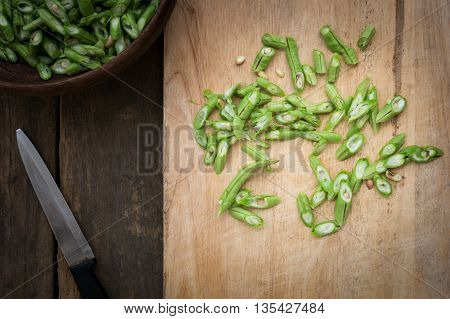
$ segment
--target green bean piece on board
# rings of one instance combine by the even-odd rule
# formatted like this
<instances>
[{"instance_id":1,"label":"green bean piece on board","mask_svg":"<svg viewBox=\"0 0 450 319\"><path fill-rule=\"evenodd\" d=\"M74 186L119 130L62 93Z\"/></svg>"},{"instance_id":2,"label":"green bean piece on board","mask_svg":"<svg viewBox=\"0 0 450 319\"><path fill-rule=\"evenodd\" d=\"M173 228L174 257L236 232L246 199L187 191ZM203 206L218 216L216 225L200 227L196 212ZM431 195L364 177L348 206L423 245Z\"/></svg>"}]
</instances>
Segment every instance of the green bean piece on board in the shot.
<instances>
[{"instance_id":1,"label":"green bean piece on board","mask_svg":"<svg viewBox=\"0 0 450 319\"><path fill-rule=\"evenodd\" d=\"M325 74L326 72L326 62L324 54L320 50L314 49L312 52L313 57L314 69L317 74Z\"/></svg>"},{"instance_id":2,"label":"green bean piece on board","mask_svg":"<svg viewBox=\"0 0 450 319\"><path fill-rule=\"evenodd\" d=\"M258 77L256 81L257 85L267 92L269 94L273 96L277 96L282 97L285 95L284 91L277 85L273 83L262 77Z\"/></svg>"},{"instance_id":3,"label":"green bean piece on board","mask_svg":"<svg viewBox=\"0 0 450 319\"><path fill-rule=\"evenodd\" d=\"M342 161L354 155L359 151L361 150L364 145L365 139L363 134L361 133L355 133L343 142L343 143L336 151L336 156L339 161Z\"/></svg>"},{"instance_id":4,"label":"green bean piece on board","mask_svg":"<svg viewBox=\"0 0 450 319\"><path fill-rule=\"evenodd\" d=\"M381 123L385 122L390 119L399 114L406 108L407 104L407 103L406 99L401 96L394 96L393 98L388 100L385 106L380 110L379 111L376 117L376 123Z\"/></svg>"},{"instance_id":5,"label":"green bean piece on board","mask_svg":"<svg viewBox=\"0 0 450 319\"><path fill-rule=\"evenodd\" d=\"M229 210L229 214L234 218L245 223L247 225L256 228L262 227L264 224L264 220L259 216L253 213L252 212L241 207L231 207Z\"/></svg>"},{"instance_id":6,"label":"green bean piece on board","mask_svg":"<svg viewBox=\"0 0 450 319\"><path fill-rule=\"evenodd\" d=\"M267 209L273 207L277 205L281 202L281 200L278 196L270 195L249 195L242 198L236 199L236 203L241 206L249 208L262 209Z\"/></svg>"},{"instance_id":7,"label":"green bean piece on board","mask_svg":"<svg viewBox=\"0 0 450 319\"><path fill-rule=\"evenodd\" d=\"M308 227L312 227L314 224L314 216L312 208L311 208L308 196L304 193L300 193L297 198L297 206L300 217L303 223Z\"/></svg>"},{"instance_id":8,"label":"green bean piece on board","mask_svg":"<svg viewBox=\"0 0 450 319\"><path fill-rule=\"evenodd\" d=\"M303 73L305 77L305 80L309 85L314 86L317 84L317 80L314 69L311 66L307 65L303 65L302 68Z\"/></svg>"},{"instance_id":9,"label":"green bean piece on board","mask_svg":"<svg viewBox=\"0 0 450 319\"><path fill-rule=\"evenodd\" d=\"M370 24L368 24L363 30L358 40L357 44L359 48L363 51L368 47L372 40L374 36L376 31L374 26Z\"/></svg>"},{"instance_id":10,"label":"green bean piece on board","mask_svg":"<svg viewBox=\"0 0 450 319\"><path fill-rule=\"evenodd\" d=\"M319 206L326 200L327 196L326 192L319 186L314 190L314 191L310 198L310 205L312 209L314 209Z\"/></svg>"},{"instance_id":11,"label":"green bean piece on board","mask_svg":"<svg viewBox=\"0 0 450 319\"><path fill-rule=\"evenodd\" d=\"M233 179L224 191L221 196L219 200L219 214L221 214L230 208L233 204L236 196L240 189L256 170L269 166L278 162L278 160L265 160L263 161L255 162L247 165L240 169L236 176Z\"/></svg>"},{"instance_id":12,"label":"green bean piece on board","mask_svg":"<svg viewBox=\"0 0 450 319\"><path fill-rule=\"evenodd\" d=\"M350 181L350 185L353 193L355 194L359 191L363 181L364 174L366 170L369 165L369 162L367 158L361 158L359 159L358 159L354 166L351 177Z\"/></svg>"},{"instance_id":13,"label":"green bean piece on board","mask_svg":"<svg viewBox=\"0 0 450 319\"><path fill-rule=\"evenodd\" d=\"M316 224L312 227L312 235L316 237L321 237L329 235L334 233L338 231L340 228L334 220L329 220L331 221L326 221Z\"/></svg>"},{"instance_id":14,"label":"green bean piece on board","mask_svg":"<svg viewBox=\"0 0 450 319\"><path fill-rule=\"evenodd\" d=\"M252 65L252 70L257 73L261 71L264 71L272 60L275 55L275 49L271 47L263 47L258 52Z\"/></svg>"},{"instance_id":15,"label":"green bean piece on board","mask_svg":"<svg viewBox=\"0 0 450 319\"><path fill-rule=\"evenodd\" d=\"M402 133L395 136L391 139L381 148L379 152L379 156L381 159L386 158L392 155L398 151L402 147L405 142L405 137L407 136L403 133Z\"/></svg>"},{"instance_id":16,"label":"green bean piece on board","mask_svg":"<svg viewBox=\"0 0 450 319\"><path fill-rule=\"evenodd\" d=\"M207 145L204 156L204 161L205 165L212 165L214 162L216 157L217 151L217 139L215 135L209 135Z\"/></svg>"},{"instance_id":17,"label":"green bean piece on board","mask_svg":"<svg viewBox=\"0 0 450 319\"><path fill-rule=\"evenodd\" d=\"M286 39L280 36L269 34L271 33L265 33L262 37L262 43L266 46L278 49L286 49L287 46Z\"/></svg>"},{"instance_id":18,"label":"green bean piece on board","mask_svg":"<svg viewBox=\"0 0 450 319\"><path fill-rule=\"evenodd\" d=\"M322 189L326 192L328 197L331 198L333 195L333 182L328 171L323 165L317 156L311 156L309 157L310 163L310 165L317 180Z\"/></svg>"},{"instance_id":19,"label":"green bean piece on board","mask_svg":"<svg viewBox=\"0 0 450 319\"><path fill-rule=\"evenodd\" d=\"M377 174L375 174L375 176L373 178L375 187L378 192L384 197L389 197L392 193L392 185L384 178Z\"/></svg>"},{"instance_id":20,"label":"green bean piece on board","mask_svg":"<svg viewBox=\"0 0 450 319\"><path fill-rule=\"evenodd\" d=\"M348 180L344 180L340 183L335 206L334 212L336 224L341 228L344 224L351 209L352 201L352 191Z\"/></svg>"},{"instance_id":21,"label":"green bean piece on board","mask_svg":"<svg viewBox=\"0 0 450 319\"><path fill-rule=\"evenodd\" d=\"M320 28L320 33L327 47L331 52L339 54L343 56L346 63L350 65L355 65L359 63L356 53L354 49L344 44L340 38L334 33L330 26L326 25Z\"/></svg>"},{"instance_id":22,"label":"green bean piece on board","mask_svg":"<svg viewBox=\"0 0 450 319\"><path fill-rule=\"evenodd\" d=\"M225 166L230 147L230 142L226 139L222 139L224 140L220 140L217 147L217 151L216 156L214 162L214 170L216 174L220 174L223 170Z\"/></svg>"},{"instance_id":23,"label":"green bean piece on board","mask_svg":"<svg viewBox=\"0 0 450 319\"><path fill-rule=\"evenodd\" d=\"M341 57L339 54L335 53L332 56L327 72L326 78L327 82L332 83L336 82L340 72L340 61Z\"/></svg>"},{"instance_id":24,"label":"green bean piece on board","mask_svg":"<svg viewBox=\"0 0 450 319\"><path fill-rule=\"evenodd\" d=\"M298 47L296 41L291 37L287 37L286 40L287 41L286 54L287 59L291 74L291 78L294 88L299 92L303 91L305 83L305 76L303 72L302 66L299 59L298 52Z\"/></svg>"}]
</instances>

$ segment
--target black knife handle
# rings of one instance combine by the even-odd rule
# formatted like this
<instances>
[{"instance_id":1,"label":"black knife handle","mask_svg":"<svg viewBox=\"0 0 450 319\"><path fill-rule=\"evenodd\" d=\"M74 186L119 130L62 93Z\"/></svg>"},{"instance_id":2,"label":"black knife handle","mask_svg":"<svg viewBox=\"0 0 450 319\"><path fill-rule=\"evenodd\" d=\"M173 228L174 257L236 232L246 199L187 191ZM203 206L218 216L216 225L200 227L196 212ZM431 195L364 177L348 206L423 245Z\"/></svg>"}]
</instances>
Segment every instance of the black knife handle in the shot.
<instances>
[{"instance_id":1,"label":"black knife handle","mask_svg":"<svg viewBox=\"0 0 450 319\"><path fill-rule=\"evenodd\" d=\"M96 264L95 260L89 260L78 265L70 268L72 274L76 282L81 294L84 299L107 299L108 297L106 293L95 274L93 270L94 265Z\"/></svg>"}]
</instances>

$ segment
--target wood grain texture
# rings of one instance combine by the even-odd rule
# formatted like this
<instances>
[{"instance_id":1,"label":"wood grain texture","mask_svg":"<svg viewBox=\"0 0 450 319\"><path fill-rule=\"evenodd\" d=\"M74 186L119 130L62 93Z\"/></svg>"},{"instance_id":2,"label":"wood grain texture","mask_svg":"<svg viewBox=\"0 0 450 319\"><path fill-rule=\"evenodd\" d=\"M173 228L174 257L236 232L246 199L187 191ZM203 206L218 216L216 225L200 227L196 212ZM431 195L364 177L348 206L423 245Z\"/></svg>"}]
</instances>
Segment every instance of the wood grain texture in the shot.
<instances>
[{"instance_id":1,"label":"wood grain texture","mask_svg":"<svg viewBox=\"0 0 450 319\"><path fill-rule=\"evenodd\" d=\"M143 156L151 156L160 166L162 162L161 144L146 149L146 154L140 153L141 147L145 147L143 137L139 130L140 125L152 126L161 132L162 118L162 60L163 42L161 37L139 62L125 73L123 77L79 94L63 96L61 103L61 181L62 191L77 219L97 258L96 274L111 298L162 298L162 229L163 225L162 206L162 168L157 166L152 175L144 175L137 167ZM58 266L60 298L70 298L79 296L77 289L64 261Z\"/></svg>"},{"instance_id":2,"label":"wood grain texture","mask_svg":"<svg viewBox=\"0 0 450 319\"><path fill-rule=\"evenodd\" d=\"M17 147L15 129L22 128L36 146L52 174L57 177L57 146L58 109L57 98L26 98L15 96L0 96L0 221L0 296L10 298L51 298L55 296L56 273L55 254L56 244L51 230L28 178Z\"/></svg>"},{"instance_id":3,"label":"wood grain texture","mask_svg":"<svg viewBox=\"0 0 450 319\"><path fill-rule=\"evenodd\" d=\"M164 108L165 136L164 161L165 213L164 258L165 298L414 298L449 297L449 186L448 179L450 150L447 105L449 97L448 65L449 33L448 28L449 6L447 1L384 1L380 3L365 1L241 1L235 4L225 1L179 1L166 30ZM350 95L366 74L379 89L380 105L396 93L404 95L409 101L408 109L398 118L384 124L376 137L368 126L364 129L368 142L360 154L372 158L386 141L396 133L406 132L408 144L435 144L443 149L446 156L432 163L418 166L411 164L399 170L407 178L394 186L394 194L388 199L382 199L374 190L368 191L364 185L355 198L351 215L342 231L328 238L314 239L299 220L294 199L300 191L311 192L316 184L306 160L312 145L301 140L273 143L269 153L271 157L280 159L281 167L271 174L257 175L247 185L256 192L278 193L284 201L275 208L260 213L266 219L266 226L259 230L250 229L227 216L217 217L217 201L222 191L246 160L238 146L234 146L224 172L218 177L202 163L202 150L196 145L189 128L199 106L187 101L193 100L202 103L201 89L207 88L220 92L239 80L249 84L255 79L250 70L251 62L261 45L260 40L264 32L293 36L298 40L301 62L311 63L311 49L318 48L325 52L328 60L331 56L319 36L319 27L329 23L345 41L355 47L360 32L367 23L375 24L377 31L373 44L363 53L358 51L361 63L353 69L343 65L337 85L344 96ZM352 169L356 157L339 164L334 155L337 145L327 147L321 158L333 175L342 169ZM289 78L279 79L275 74L276 67L288 71L284 54L279 52L268 69L269 78L292 91ZM325 100L322 76L318 86L306 90L304 95L314 101ZM333 205L328 202L317 210L318 219L331 218ZM237 55L247 56L247 62L239 67L233 64ZM336 131L345 134L348 124L341 124Z\"/></svg>"}]
</instances>

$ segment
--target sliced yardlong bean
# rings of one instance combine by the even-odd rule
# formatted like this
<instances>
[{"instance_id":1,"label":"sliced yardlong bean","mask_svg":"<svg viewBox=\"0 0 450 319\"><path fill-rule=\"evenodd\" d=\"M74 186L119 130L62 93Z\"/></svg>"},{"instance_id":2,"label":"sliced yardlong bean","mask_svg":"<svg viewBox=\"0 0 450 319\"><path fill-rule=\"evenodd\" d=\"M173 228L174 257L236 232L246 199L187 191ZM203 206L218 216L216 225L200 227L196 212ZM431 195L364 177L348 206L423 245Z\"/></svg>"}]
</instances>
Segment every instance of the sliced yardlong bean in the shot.
<instances>
[{"instance_id":1,"label":"sliced yardlong bean","mask_svg":"<svg viewBox=\"0 0 450 319\"><path fill-rule=\"evenodd\" d=\"M377 174L375 174L373 178L375 187L378 192L384 197L389 197L392 193L392 187L390 183L384 178Z\"/></svg>"},{"instance_id":2,"label":"sliced yardlong bean","mask_svg":"<svg viewBox=\"0 0 450 319\"><path fill-rule=\"evenodd\" d=\"M359 83L355 92L355 94L348 109L347 114L349 114L354 111L358 104L362 103L366 98L367 94L370 84L370 78L366 77L363 81Z\"/></svg>"},{"instance_id":3,"label":"sliced yardlong bean","mask_svg":"<svg viewBox=\"0 0 450 319\"><path fill-rule=\"evenodd\" d=\"M376 123L381 123L386 121L401 113L406 107L407 103L406 99L401 96L394 96L392 99L388 100L386 104L378 113L376 117Z\"/></svg>"},{"instance_id":4,"label":"sliced yardlong bean","mask_svg":"<svg viewBox=\"0 0 450 319\"><path fill-rule=\"evenodd\" d=\"M314 104L307 107L306 106L306 111L311 114L322 114L329 113L334 111L334 107L332 103L327 101L328 102L323 102Z\"/></svg>"},{"instance_id":5,"label":"sliced yardlong bean","mask_svg":"<svg viewBox=\"0 0 450 319\"><path fill-rule=\"evenodd\" d=\"M273 96L277 96L282 97L285 95L284 91L277 85L273 83L262 77L258 77L256 81L257 85L267 92L268 93Z\"/></svg>"},{"instance_id":6,"label":"sliced yardlong bean","mask_svg":"<svg viewBox=\"0 0 450 319\"><path fill-rule=\"evenodd\" d=\"M327 196L326 192L319 186L314 190L314 191L310 198L310 205L312 209L314 209L324 202Z\"/></svg>"},{"instance_id":7,"label":"sliced yardlong bean","mask_svg":"<svg viewBox=\"0 0 450 319\"><path fill-rule=\"evenodd\" d=\"M238 106L238 110L237 114L240 119L245 120L249 117L255 107L259 104L260 100L260 96L259 89L257 89L249 92L241 101Z\"/></svg>"},{"instance_id":8,"label":"sliced yardlong bean","mask_svg":"<svg viewBox=\"0 0 450 319\"><path fill-rule=\"evenodd\" d=\"M271 33L265 33L262 37L262 43L266 46L278 49L286 49L287 45L286 39L282 37L270 34Z\"/></svg>"},{"instance_id":9,"label":"sliced yardlong bean","mask_svg":"<svg viewBox=\"0 0 450 319\"><path fill-rule=\"evenodd\" d=\"M214 95L209 98L207 102L197 113L193 123L194 129L198 129L202 128L205 124L209 116L216 106L218 102L218 98L217 95Z\"/></svg>"},{"instance_id":10,"label":"sliced yardlong bean","mask_svg":"<svg viewBox=\"0 0 450 319\"><path fill-rule=\"evenodd\" d=\"M312 51L314 66L315 72L318 74L325 74L326 72L326 63L324 53L319 50L315 49Z\"/></svg>"},{"instance_id":11,"label":"sliced yardlong bean","mask_svg":"<svg viewBox=\"0 0 450 319\"><path fill-rule=\"evenodd\" d=\"M368 91L367 94L367 99L375 102L375 104L369 114L370 114L369 121L374 132L377 133L379 129L379 125L376 121L376 117L377 117L379 111L378 106L378 92L376 87L372 85Z\"/></svg>"},{"instance_id":12,"label":"sliced yardlong bean","mask_svg":"<svg viewBox=\"0 0 450 319\"><path fill-rule=\"evenodd\" d=\"M217 147L217 151L216 156L214 162L214 170L216 174L220 174L223 170L225 166L227 158L229 152L230 144L228 140L226 139L222 139L224 140L220 140Z\"/></svg>"},{"instance_id":13,"label":"sliced yardlong bean","mask_svg":"<svg viewBox=\"0 0 450 319\"><path fill-rule=\"evenodd\" d=\"M50 68L45 64L41 63L37 63L36 67L38 71L40 77L44 80L49 80L51 77L52 73Z\"/></svg>"},{"instance_id":14,"label":"sliced yardlong bean","mask_svg":"<svg viewBox=\"0 0 450 319\"><path fill-rule=\"evenodd\" d=\"M314 224L314 216L312 208L311 208L308 196L304 193L300 193L297 198L297 206L300 217L303 223L308 227L312 227Z\"/></svg>"},{"instance_id":15,"label":"sliced yardlong bean","mask_svg":"<svg viewBox=\"0 0 450 319\"><path fill-rule=\"evenodd\" d=\"M261 71L264 71L272 60L275 55L275 49L271 47L263 47L258 52L252 65L252 70L257 73Z\"/></svg>"},{"instance_id":16,"label":"sliced yardlong bean","mask_svg":"<svg viewBox=\"0 0 450 319\"><path fill-rule=\"evenodd\" d=\"M340 171L336 176L333 182L333 194L330 199L331 200L335 198L338 194L341 186L341 183L344 181L348 181L346 182L350 183L350 179L351 177L350 173L344 170L342 171Z\"/></svg>"},{"instance_id":17,"label":"sliced yardlong bean","mask_svg":"<svg viewBox=\"0 0 450 319\"><path fill-rule=\"evenodd\" d=\"M258 161L269 160L269 158L267 154L263 150L256 147L253 147L247 144L247 143L243 143L241 147L242 151L243 151L250 156L253 160Z\"/></svg>"},{"instance_id":18,"label":"sliced yardlong bean","mask_svg":"<svg viewBox=\"0 0 450 319\"><path fill-rule=\"evenodd\" d=\"M267 104L267 110L274 113L279 113L293 110L294 108L295 107L291 104L285 101L272 101Z\"/></svg>"},{"instance_id":19,"label":"sliced yardlong bean","mask_svg":"<svg viewBox=\"0 0 450 319\"><path fill-rule=\"evenodd\" d=\"M404 133L402 133L395 136L391 139L380 149L379 153L379 157L382 159L390 156L397 152L403 145L405 142L405 137L406 137Z\"/></svg>"},{"instance_id":20,"label":"sliced yardlong bean","mask_svg":"<svg viewBox=\"0 0 450 319\"><path fill-rule=\"evenodd\" d=\"M124 31L133 39L136 39L139 35L140 31L138 30L136 22L133 14L129 12L122 15L121 20L121 26Z\"/></svg>"},{"instance_id":21,"label":"sliced yardlong bean","mask_svg":"<svg viewBox=\"0 0 450 319\"><path fill-rule=\"evenodd\" d=\"M318 183L321 187L327 194L328 198L331 198L333 195L333 182L328 171L321 162L316 156L310 156L309 158L311 167L318 182Z\"/></svg>"},{"instance_id":22,"label":"sliced yardlong bean","mask_svg":"<svg viewBox=\"0 0 450 319\"><path fill-rule=\"evenodd\" d=\"M361 133L355 133L343 142L343 143L336 151L336 156L339 161L342 161L354 155L359 151L361 150L364 144L365 140L364 135Z\"/></svg>"},{"instance_id":23,"label":"sliced yardlong bean","mask_svg":"<svg viewBox=\"0 0 450 319\"><path fill-rule=\"evenodd\" d=\"M327 72L327 76L326 78L328 83L334 83L337 79L339 75L340 71L340 61L341 57L339 54L335 53L333 53Z\"/></svg>"},{"instance_id":24,"label":"sliced yardlong bean","mask_svg":"<svg viewBox=\"0 0 450 319\"><path fill-rule=\"evenodd\" d=\"M60 34L64 36L65 34L65 30L63 24L51 13L46 9L42 8L41 9L37 9L37 13L38 13L40 18L45 25L55 32Z\"/></svg>"},{"instance_id":25,"label":"sliced yardlong bean","mask_svg":"<svg viewBox=\"0 0 450 319\"><path fill-rule=\"evenodd\" d=\"M353 193L357 193L360 189L363 180L364 174L366 170L369 165L369 162L367 158L360 158L356 162L352 172L350 183L351 188Z\"/></svg>"},{"instance_id":26,"label":"sliced yardlong bean","mask_svg":"<svg viewBox=\"0 0 450 319\"><path fill-rule=\"evenodd\" d=\"M45 0L45 3L48 10L60 20L64 24L69 24L70 22L66 12L66 10L62 4L57 0Z\"/></svg>"},{"instance_id":27,"label":"sliced yardlong bean","mask_svg":"<svg viewBox=\"0 0 450 319\"><path fill-rule=\"evenodd\" d=\"M331 131L344 119L345 115L345 109L341 110L337 109L331 114L327 121L325 125L325 131Z\"/></svg>"},{"instance_id":28,"label":"sliced yardlong bean","mask_svg":"<svg viewBox=\"0 0 450 319\"><path fill-rule=\"evenodd\" d=\"M252 121L253 122L253 126L255 130L255 133L258 134L264 131L269 128L269 127L272 122L273 116L272 117L272 112L266 112L268 113L264 114Z\"/></svg>"},{"instance_id":29,"label":"sliced yardlong bean","mask_svg":"<svg viewBox=\"0 0 450 319\"><path fill-rule=\"evenodd\" d=\"M263 168L278 162L278 160L268 160L264 161L261 161L249 164L240 169L237 175L236 175L222 194L219 200L219 205L220 207L219 212L220 214L229 209L233 205L235 198L237 194L241 188L254 172L258 169Z\"/></svg>"},{"instance_id":30,"label":"sliced yardlong bean","mask_svg":"<svg viewBox=\"0 0 450 319\"><path fill-rule=\"evenodd\" d=\"M204 149L206 149L208 141L206 136L205 131L203 127L196 129L194 129L194 137L198 145Z\"/></svg>"},{"instance_id":31,"label":"sliced yardlong bean","mask_svg":"<svg viewBox=\"0 0 450 319\"><path fill-rule=\"evenodd\" d=\"M331 102L337 110L341 110L345 109L345 102L339 93L336 87L331 83L326 83L325 86L326 94L328 98L329 98Z\"/></svg>"},{"instance_id":32,"label":"sliced yardlong bean","mask_svg":"<svg viewBox=\"0 0 450 319\"><path fill-rule=\"evenodd\" d=\"M137 22L137 26L139 31L141 32L145 27L150 20L155 14L160 2L159 0L152 0L150 3L139 18Z\"/></svg>"},{"instance_id":33,"label":"sliced yardlong bean","mask_svg":"<svg viewBox=\"0 0 450 319\"><path fill-rule=\"evenodd\" d=\"M317 80L314 69L311 66L307 65L302 65L302 70L305 77L305 80L309 85L314 86L317 84Z\"/></svg>"},{"instance_id":34,"label":"sliced yardlong bean","mask_svg":"<svg viewBox=\"0 0 450 319\"><path fill-rule=\"evenodd\" d=\"M205 124L210 127L214 128L215 130L222 131L232 131L233 129L232 123L228 121L220 120L214 121L206 120Z\"/></svg>"},{"instance_id":35,"label":"sliced yardlong bean","mask_svg":"<svg viewBox=\"0 0 450 319\"><path fill-rule=\"evenodd\" d=\"M356 105L353 109L349 110L348 117L349 115L349 121L350 123L355 121L361 118L366 115L367 115L363 124L358 125L358 128L361 128L369 118L369 112L375 107L376 103L375 101L371 100L366 100L356 104Z\"/></svg>"},{"instance_id":36,"label":"sliced yardlong bean","mask_svg":"<svg viewBox=\"0 0 450 319\"><path fill-rule=\"evenodd\" d=\"M208 137L208 141L206 149L204 156L204 161L205 165L211 165L213 164L216 157L217 151L217 140L215 135L211 135L209 136Z\"/></svg>"},{"instance_id":37,"label":"sliced yardlong bean","mask_svg":"<svg viewBox=\"0 0 450 319\"><path fill-rule=\"evenodd\" d=\"M287 43L286 52L287 61L290 69L292 82L295 89L300 92L303 91L305 83L305 76L303 72L302 66L299 59L298 52L298 47L296 42L291 36L286 38Z\"/></svg>"},{"instance_id":38,"label":"sliced yardlong bean","mask_svg":"<svg viewBox=\"0 0 450 319\"><path fill-rule=\"evenodd\" d=\"M320 30L323 39L327 47L331 52L339 54L343 56L346 63L350 65L355 65L359 63L356 53L354 49L344 44L340 38L336 35L328 25L324 25Z\"/></svg>"},{"instance_id":39,"label":"sliced yardlong bean","mask_svg":"<svg viewBox=\"0 0 450 319\"><path fill-rule=\"evenodd\" d=\"M316 224L312 227L312 235L316 237L321 237L329 235L334 233L338 231L340 228L334 220L329 220L331 221L326 221Z\"/></svg>"},{"instance_id":40,"label":"sliced yardlong bean","mask_svg":"<svg viewBox=\"0 0 450 319\"><path fill-rule=\"evenodd\" d=\"M314 125L308 122L303 120L299 120L289 125L289 128L291 128L295 130L304 131L313 131L317 128Z\"/></svg>"},{"instance_id":41,"label":"sliced yardlong bean","mask_svg":"<svg viewBox=\"0 0 450 319\"><path fill-rule=\"evenodd\" d=\"M14 31L12 26L5 15L4 14L0 12L0 29L1 33L7 42L10 42L14 40L15 38L15 36Z\"/></svg>"},{"instance_id":42,"label":"sliced yardlong bean","mask_svg":"<svg viewBox=\"0 0 450 319\"><path fill-rule=\"evenodd\" d=\"M363 30L358 40L357 44L359 48L363 51L368 47L372 40L375 34L375 27L372 25L368 24Z\"/></svg>"},{"instance_id":43,"label":"sliced yardlong bean","mask_svg":"<svg viewBox=\"0 0 450 319\"><path fill-rule=\"evenodd\" d=\"M238 199L238 196L236 196L236 203L241 206L243 206L249 208L261 209L265 209L273 207L277 205L281 202L281 199L277 196L271 195L267 195L263 194L265 195L249 195Z\"/></svg>"},{"instance_id":44,"label":"sliced yardlong bean","mask_svg":"<svg viewBox=\"0 0 450 319\"><path fill-rule=\"evenodd\" d=\"M349 182L346 180L342 180L340 184L334 211L335 219L336 223L339 227L343 226L351 209L352 203L352 191Z\"/></svg>"},{"instance_id":45,"label":"sliced yardlong bean","mask_svg":"<svg viewBox=\"0 0 450 319\"><path fill-rule=\"evenodd\" d=\"M262 227L264 224L264 220L259 216L243 208L239 207L231 207L229 211L229 214L234 218L238 220L243 222L249 226L256 228Z\"/></svg>"},{"instance_id":46,"label":"sliced yardlong bean","mask_svg":"<svg viewBox=\"0 0 450 319\"><path fill-rule=\"evenodd\" d=\"M221 97L222 99L230 104L232 104L232 99L236 93L237 90L241 88L241 83L236 83L231 86L225 91Z\"/></svg>"}]
</instances>

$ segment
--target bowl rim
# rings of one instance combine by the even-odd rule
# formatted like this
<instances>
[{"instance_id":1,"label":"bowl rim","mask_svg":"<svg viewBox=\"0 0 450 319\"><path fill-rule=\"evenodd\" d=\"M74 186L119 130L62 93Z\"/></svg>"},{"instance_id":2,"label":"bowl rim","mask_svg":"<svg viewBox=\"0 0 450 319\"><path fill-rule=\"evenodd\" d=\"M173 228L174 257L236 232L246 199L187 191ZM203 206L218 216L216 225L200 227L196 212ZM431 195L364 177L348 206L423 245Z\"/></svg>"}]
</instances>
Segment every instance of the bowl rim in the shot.
<instances>
[{"instance_id":1,"label":"bowl rim","mask_svg":"<svg viewBox=\"0 0 450 319\"><path fill-rule=\"evenodd\" d=\"M7 81L0 79L0 92L5 93L18 93L26 95L57 95L81 90L89 86L95 86L115 77L117 77L117 74L133 64L138 58L144 54L157 38L163 30L171 14L176 3L176 0L161 0L155 14L144 29L134 41L120 54L100 67L94 70L90 70L73 76L64 76L55 81L46 81L42 80L42 83L16 83ZM29 70L34 70L30 66Z\"/></svg>"}]
</instances>

